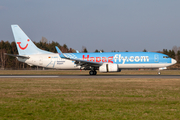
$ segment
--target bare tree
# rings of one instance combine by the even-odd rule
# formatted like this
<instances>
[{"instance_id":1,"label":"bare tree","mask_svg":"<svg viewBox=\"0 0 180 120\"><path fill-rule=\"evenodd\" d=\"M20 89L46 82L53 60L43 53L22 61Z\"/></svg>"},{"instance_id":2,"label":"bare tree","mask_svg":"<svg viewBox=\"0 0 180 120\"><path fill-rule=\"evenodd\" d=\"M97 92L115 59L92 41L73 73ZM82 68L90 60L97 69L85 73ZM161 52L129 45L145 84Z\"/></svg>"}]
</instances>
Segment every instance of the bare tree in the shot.
<instances>
[{"instance_id":1,"label":"bare tree","mask_svg":"<svg viewBox=\"0 0 180 120\"><path fill-rule=\"evenodd\" d=\"M4 69L5 67L6 59L6 55L4 53L7 51L5 49L1 49L0 52L1 64L1 69Z\"/></svg>"},{"instance_id":2,"label":"bare tree","mask_svg":"<svg viewBox=\"0 0 180 120\"><path fill-rule=\"evenodd\" d=\"M49 41L44 37L42 37L41 42L43 43L47 43Z\"/></svg>"},{"instance_id":3,"label":"bare tree","mask_svg":"<svg viewBox=\"0 0 180 120\"><path fill-rule=\"evenodd\" d=\"M174 50L175 54L177 54L178 48L177 46L173 46L172 50Z\"/></svg>"}]
</instances>

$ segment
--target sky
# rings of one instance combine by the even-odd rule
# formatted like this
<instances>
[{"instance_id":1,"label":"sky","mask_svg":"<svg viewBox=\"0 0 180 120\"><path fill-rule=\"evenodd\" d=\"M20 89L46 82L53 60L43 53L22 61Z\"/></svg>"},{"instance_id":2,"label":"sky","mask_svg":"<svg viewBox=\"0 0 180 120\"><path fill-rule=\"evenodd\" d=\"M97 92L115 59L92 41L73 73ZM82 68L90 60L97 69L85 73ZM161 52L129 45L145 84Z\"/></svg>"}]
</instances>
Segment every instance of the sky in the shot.
<instances>
[{"instance_id":1,"label":"sky","mask_svg":"<svg viewBox=\"0 0 180 120\"><path fill-rule=\"evenodd\" d=\"M33 41L39 42L43 36L50 42L53 41L57 42L61 45L66 44L70 48L81 51L83 46L86 47L89 52L94 52L96 49L101 50L103 49L105 52L118 51L122 52L125 51L130 51L134 52L138 51L142 51L145 49L148 51L161 51L164 49L171 49L175 46L180 47L180 0L1 0L0 5L0 40L12 42L14 40L11 28L11 24L18 24L29 37Z\"/></svg>"}]
</instances>

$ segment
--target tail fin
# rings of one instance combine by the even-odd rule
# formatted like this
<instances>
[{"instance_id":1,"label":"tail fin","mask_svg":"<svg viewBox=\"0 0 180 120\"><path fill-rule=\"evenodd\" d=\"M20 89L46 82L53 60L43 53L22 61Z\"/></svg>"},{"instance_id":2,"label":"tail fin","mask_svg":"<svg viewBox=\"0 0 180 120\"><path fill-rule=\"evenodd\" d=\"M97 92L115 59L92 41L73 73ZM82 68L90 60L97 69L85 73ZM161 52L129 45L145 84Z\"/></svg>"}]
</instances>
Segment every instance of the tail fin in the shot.
<instances>
[{"instance_id":1,"label":"tail fin","mask_svg":"<svg viewBox=\"0 0 180 120\"><path fill-rule=\"evenodd\" d=\"M11 25L12 30L14 37L15 41L18 51L19 55L25 55L40 54L48 54L52 52L45 51L38 48L36 46L30 39L23 31L18 25Z\"/></svg>"}]
</instances>

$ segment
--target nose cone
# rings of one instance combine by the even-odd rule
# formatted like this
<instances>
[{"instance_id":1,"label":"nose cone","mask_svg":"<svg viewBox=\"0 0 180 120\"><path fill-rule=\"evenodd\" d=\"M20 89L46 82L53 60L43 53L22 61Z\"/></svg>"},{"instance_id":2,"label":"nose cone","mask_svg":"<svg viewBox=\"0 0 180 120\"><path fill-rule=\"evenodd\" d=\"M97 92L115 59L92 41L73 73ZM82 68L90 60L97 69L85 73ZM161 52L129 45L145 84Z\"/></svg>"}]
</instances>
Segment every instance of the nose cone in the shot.
<instances>
[{"instance_id":1,"label":"nose cone","mask_svg":"<svg viewBox=\"0 0 180 120\"><path fill-rule=\"evenodd\" d=\"M177 62L175 59L171 58L171 62L172 64L176 64Z\"/></svg>"}]
</instances>

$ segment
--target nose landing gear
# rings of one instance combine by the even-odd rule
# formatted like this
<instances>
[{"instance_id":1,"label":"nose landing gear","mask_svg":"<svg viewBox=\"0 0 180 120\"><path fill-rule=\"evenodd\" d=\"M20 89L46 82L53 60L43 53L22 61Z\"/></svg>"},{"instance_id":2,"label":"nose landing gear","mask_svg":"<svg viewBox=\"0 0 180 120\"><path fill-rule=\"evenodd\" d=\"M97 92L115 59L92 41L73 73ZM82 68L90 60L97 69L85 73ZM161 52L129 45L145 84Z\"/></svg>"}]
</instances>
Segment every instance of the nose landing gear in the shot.
<instances>
[{"instance_id":1,"label":"nose landing gear","mask_svg":"<svg viewBox=\"0 0 180 120\"><path fill-rule=\"evenodd\" d=\"M159 71L167 69L167 67L161 67L163 68L159 68L158 71L158 75L160 75L162 73Z\"/></svg>"}]
</instances>

